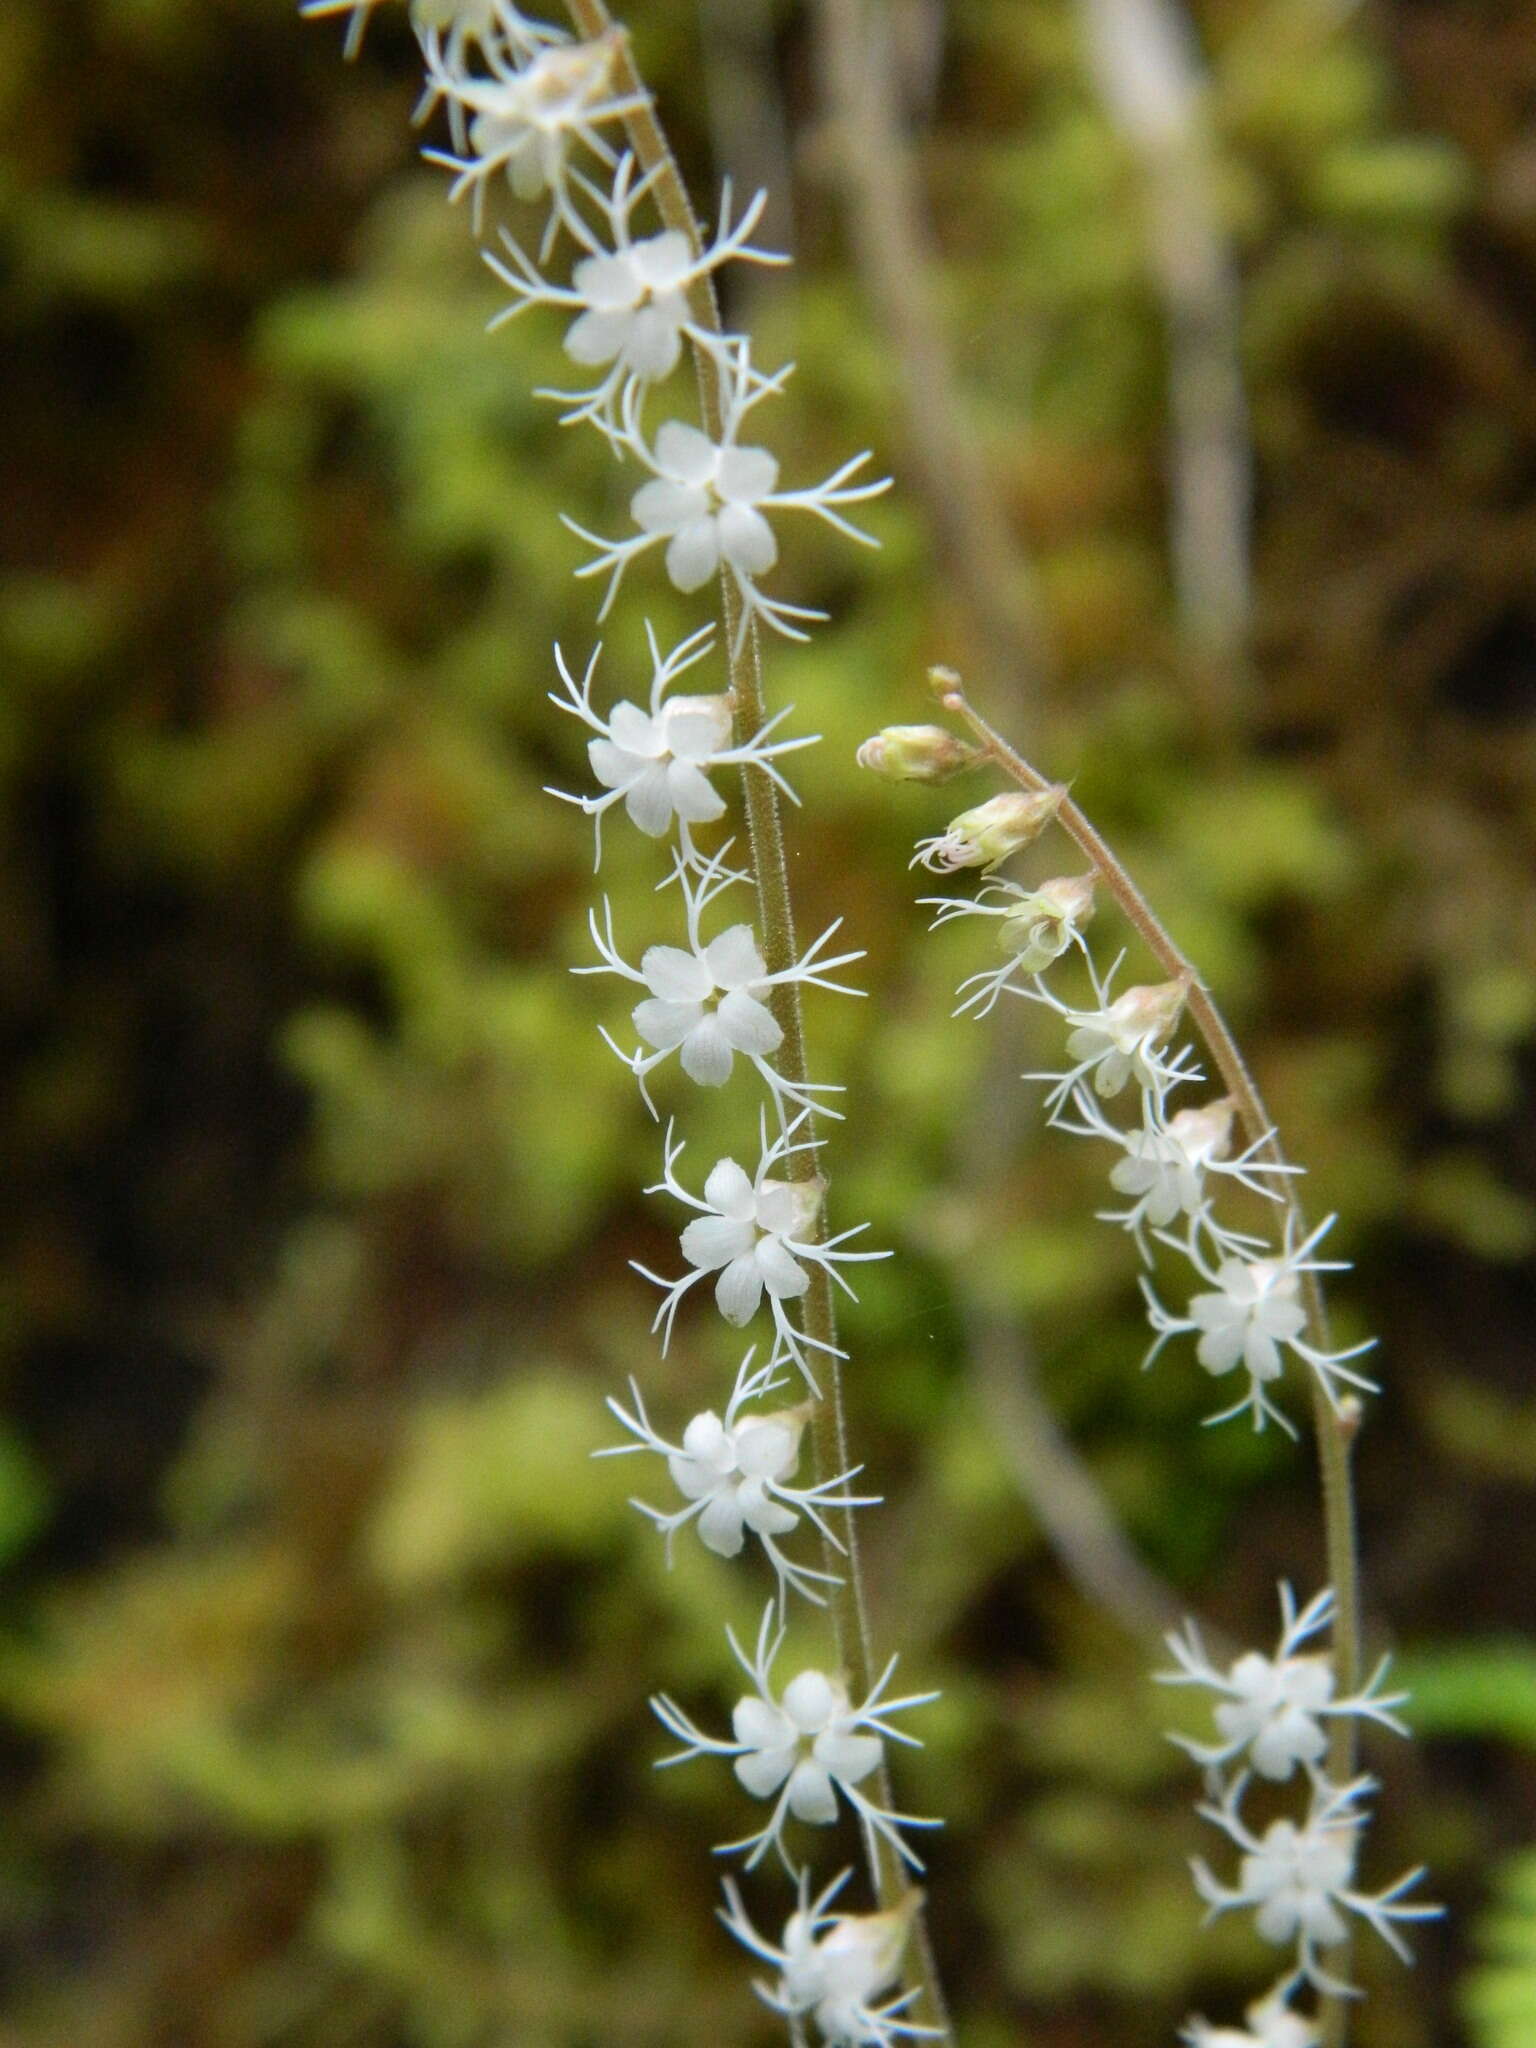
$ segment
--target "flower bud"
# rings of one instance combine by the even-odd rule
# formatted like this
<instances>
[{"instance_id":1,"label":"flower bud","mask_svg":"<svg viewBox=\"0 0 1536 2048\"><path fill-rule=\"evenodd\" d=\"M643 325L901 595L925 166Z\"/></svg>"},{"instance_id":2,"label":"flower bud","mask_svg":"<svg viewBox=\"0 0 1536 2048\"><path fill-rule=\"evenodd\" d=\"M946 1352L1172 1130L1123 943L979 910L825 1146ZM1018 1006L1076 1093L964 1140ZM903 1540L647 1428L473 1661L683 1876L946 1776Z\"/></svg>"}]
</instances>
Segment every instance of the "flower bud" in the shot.
<instances>
[{"instance_id":1,"label":"flower bud","mask_svg":"<svg viewBox=\"0 0 1536 2048\"><path fill-rule=\"evenodd\" d=\"M1093 916L1095 878L1091 872L1079 876L1054 878L1023 896L1004 914L998 936L1001 951L1014 957L1023 971L1036 974L1062 954L1076 933Z\"/></svg>"},{"instance_id":2,"label":"flower bud","mask_svg":"<svg viewBox=\"0 0 1536 2048\"><path fill-rule=\"evenodd\" d=\"M1180 1110L1168 1122L1168 1131L1190 1159L1204 1162L1223 1159L1228 1154L1236 1104L1233 1096L1226 1095L1201 1106Z\"/></svg>"},{"instance_id":3,"label":"flower bud","mask_svg":"<svg viewBox=\"0 0 1536 2048\"><path fill-rule=\"evenodd\" d=\"M920 843L913 865L920 863L939 873L965 867L994 868L1014 852L1032 843L1055 816L1066 791L1062 784L1037 793L1005 792L954 818L944 835Z\"/></svg>"},{"instance_id":4,"label":"flower bud","mask_svg":"<svg viewBox=\"0 0 1536 2048\"><path fill-rule=\"evenodd\" d=\"M820 1177L791 1182L782 1179L768 1178L763 1180L759 1192L763 1197L781 1190L789 1196L792 1220L785 1234L797 1240L806 1241L813 1230L820 1215L825 1183Z\"/></svg>"},{"instance_id":5,"label":"flower bud","mask_svg":"<svg viewBox=\"0 0 1536 2048\"><path fill-rule=\"evenodd\" d=\"M1187 978L1179 977L1160 984L1133 986L1112 1004L1110 1012L1118 1027L1117 1036L1123 1040L1151 1044L1161 1043L1172 1032L1183 1010L1189 987Z\"/></svg>"},{"instance_id":6,"label":"flower bud","mask_svg":"<svg viewBox=\"0 0 1536 2048\"><path fill-rule=\"evenodd\" d=\"M910 1888L895 1907L871 1915L840 1915L817 1944L816 1953L824 1974L828 2005L834 2007L866 2006L898 1979L901 1960L923 1893Z\"/></svg>"},{"instance_id":7,"label":"flower bud","mask_svg":"<svg viewBox=\"0 0 1536 2048\"><path fill-rule=\"evenodd\" d=\"M933 725L889 726L860 746L855 757L858 765L889 780L940 783L954 778L976 762L980 751L944 729Z\"/></svg>"},{"instance_id":8,"label":"flower bud","mask_svg":"<svg viewBox=\"0 0 1536 2048\"><path fill-rule=\"evenodd\" d=\"M722 751L730 746L733 722L734 699L728 694L669 697L663 704L661 716L669 735L675 723L681 722L699 735L708 734L708 745L701 744L685 749L687 757L700 759L709 753Z\"/></svg>"}]
</instances>

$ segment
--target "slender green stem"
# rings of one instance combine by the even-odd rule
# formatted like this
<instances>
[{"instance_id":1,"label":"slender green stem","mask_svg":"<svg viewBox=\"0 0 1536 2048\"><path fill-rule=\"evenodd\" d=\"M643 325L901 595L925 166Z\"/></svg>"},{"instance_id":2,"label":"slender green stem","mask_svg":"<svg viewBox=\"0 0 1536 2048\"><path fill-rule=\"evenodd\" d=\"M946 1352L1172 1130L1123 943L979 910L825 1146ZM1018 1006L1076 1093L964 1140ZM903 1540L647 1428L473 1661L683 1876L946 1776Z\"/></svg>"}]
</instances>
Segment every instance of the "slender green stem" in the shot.
<instances>
[{"instance_id":1,"label":"slender green stem","mask_svg":"<svg viewBox=\"0 0 1536 2048\"><path fill-rule=\"evenodd\" d=\"M1177 946L1112 849L1069 795L1064 795L1055 818L1091 864L1101 885L1112 896L1168 977L1186 985L1186 1006L1236 1107L1248 1139L1279 1166L1288 1163L1256 1083L1221 1012L1190 960ZM1335 1410L1317 1374L1312 1376L1312 1403L1319 1464L1327 1570L1336 1603L1332 1641L1336 1681L1341 1695L1356 1691L1361 1677L1361 1612L1351 1453L1362 1415L1357 1401L1347 1397ZM970 704L958 677L948 670L934 672L944 708L964 722L988 758L1024 791L1042 794L1056 787L1012 748ZM1355 1717L1339 1714L1332 1721L1329 1772L1341 1783L1354 1776L1356 1758ZM1318 1274L1306 1271L1301 1277L1311 1342L1322 1350L1331 1349L1329 1319ZM1347 2036L1349 2001L1325 1996L1320 2007L1325 2048L1342 2048ZM1304 1241L1308 1222L1289 1173L1278 1180L1294 1243ZM1332 1974L1347 1976L1348 1941L1328 1953Z\"/></svg>"},{"instance_id":2,"label":"slender green stem","mask_svg":"<svg viewBox=\"0 0 1536 2048\"><path fill-rule=\"evenodd\" d=\"M577 32L587 39L612 42L611 78L617 93L642 101L625 119L626 131L666 227L683 234L696 257L704 246L686 186L633 59L627 33L615 24L602 0L565 0ZM763 956L769 975L784 973L798 958L779 794L768 774L749 765L741 772ZM816 1480L850 1469L849 1436L832 1282L824 1267L813 1263L801 1306L802 1330L813 1346L824 1397L813 1405L810 1429ZM874 1660L853 1512L833 1512L837 1544L823 1539L825 1568L838 1579L827 1602L837 1655L856 1698L866 1695L874 1679ZM722 624L738 737L755 734L766 718L760 644L754 621L742 632L742 598L729 570L721 566ZM803 1089L808 1077L799 986L790 979L773 987L770 1002L785 1037L777 1055L778 1070L788 1084ZM692 348L703 430L717 443L726 427L727 375L721 351L695 342ZM922 1912L913 1925L919 2017L949 2033L943 1999ZM896 1905L909 1889L900 1863L867 1839L870 1883L882 1908ZM690 287L690 312L697 327L717 341L725 336L712 279L706 271ZM825 1186L812 1119L807 1119L806 1144L787 1160L786 1177ZM874 1788L881 1805L893 1803L883 1766ZM826 1235L824 1197L815 1229Z\"/></svg>"}]
</instances>

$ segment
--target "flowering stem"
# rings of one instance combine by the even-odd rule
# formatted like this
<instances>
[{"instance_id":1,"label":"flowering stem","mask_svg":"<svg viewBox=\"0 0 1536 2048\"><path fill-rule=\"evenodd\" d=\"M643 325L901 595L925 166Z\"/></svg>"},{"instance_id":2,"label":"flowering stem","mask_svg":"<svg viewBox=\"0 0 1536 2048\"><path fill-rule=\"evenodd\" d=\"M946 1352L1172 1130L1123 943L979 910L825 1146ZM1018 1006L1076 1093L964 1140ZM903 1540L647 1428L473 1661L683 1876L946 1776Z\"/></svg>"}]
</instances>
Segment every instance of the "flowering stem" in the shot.
<instances>
[{"instance_id":1,"label":"flowering stem","mask_svg":"<svg viewBox=\"0 0 1536 2048\"><path fill-rule=\"evenodd\" d=\"M1113 851L1070 796L1062 796L1055 819L1090 862L1103 888L1112 896L1167 975L1186 986L1186 1006L1237 1109L1250 1143L1262 1147L1277 1167L1287 1163L1264 1101L1223 1016L1190 960L1175 943ZM1313 1375L1312 1400L1318 1450L1328 1577L1336 1602L1332 1641L1336 1680L1341 1696L1353 1693L1361 1682L1360 1591L1351 1454L1360 1419L1359 1403L1347 1398L1336 1413L1319 1379ZM943 708L963 721L990 760L1025 792L1043 794L1056 787L1009 745L969 703L959 677L946 668L932 671ZM1336 1782L1345 1783L1354 1775L1356 1746L1354 1718L1341 1714L1332 1721L1328 1770ZM1312 1343L1324 1351L1331 1349L1327 1309L1317 1273L1304 1270L1300 1276ZM1343 2048L1348 2029L1349 2001L1328 1994L1320 2006L1324 2048ZM1278 1178L1296 1243L1305 1242L1308 1226L1290 1174ZM1330 1951L1330 1974L1347 1978L1347 1941Z\"/></svg>"},{"instance_id":2,"label":"flowering stem","mask_svg":"<svg viewBox=\"0 0 1536 2048\"><path fill-rule=\"evenodd\" d=\"M747 764L742 779L763 957L769 976L783 975L768 997L784 1037L775 1062L784 1081L802 1089L808 1080L799 985L791 971L798 960L779 795L769 775ZM684 181L633 59L626 32L615 24L603 0L566 0L567 11L583 39L611 41L613 79L619 95L639 102L625 117L625 128L643 172L655 178L651 188L665 227L683 235L695 260L704 246ZM817 1482L849 1468L848 1431L831 1276L824 1266L812 1263L802 1306L802 1328L816 1351L827 1392L813 1407L810 1428L814 1474ZM868 1695L875 1669L853 1511L831 1511L842 1551L823 1538L824 1567L838 1579L828 1601L836 1654L856 1697ZM741 633L741 597L728 568L721 564L722 621L737 735L748 738L766 722L760 648L755 622ZM726 432L726 388L722 354L692 343L703 431L718 444ZM949 2036L944 2003L921 1911L914 1927L920 2017ZM896 1906L908 1888L898 1861L865 1840L871 1885L882 1908ZM688 287L689 311L698 328L718 339L725 335L712 276L703 268ZM784 1172L791 1180L821 1182L819 1147L809 1126L806 1140L789 1153ZM893 1804L884 1765L876 1778L880 1805ZM811 1235L818 1242L827 1234L824 1200Z\"/></svg>"}]
</instances>

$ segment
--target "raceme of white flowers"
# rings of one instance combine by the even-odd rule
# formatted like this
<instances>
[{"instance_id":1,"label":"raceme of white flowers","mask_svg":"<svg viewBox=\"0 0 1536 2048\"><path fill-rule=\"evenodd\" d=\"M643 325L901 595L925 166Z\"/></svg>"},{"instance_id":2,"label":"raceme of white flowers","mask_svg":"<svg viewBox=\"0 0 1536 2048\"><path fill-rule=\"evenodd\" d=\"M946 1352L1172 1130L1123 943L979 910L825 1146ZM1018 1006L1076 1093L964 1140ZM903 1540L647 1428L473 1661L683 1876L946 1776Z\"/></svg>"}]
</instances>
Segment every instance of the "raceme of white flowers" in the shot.
<instances>
[{"instance_id":1,"label":"raceme of white flowers","mask_svg":"<svg viewBox=\"0 0 1536 2048\"><path fill-rule=\"evenodd\" d=\"M1195 1364L1239 1395L1207 1418L1214 1425L1242 1416L1297 1434L1280 1395L1309 1380L1336 1415L1376 1384L1349 1364L1372 1344L1330 1352L1310 1339L1305 1276L1344 1267L1314 1256L1334 1218L1303 1235L1284 1191L1298 1169L1279 1160L1269 1132L1234 1150L1235 1101L1228 1095L1174 1104L1204 1083L1193 1049L1175 1040L1190 988L1186 979L1114 989L1125 955L1100 974L1084 932L1095 912L1093 875L1062 876L1031 886L995 875L1002 863L1042 835L1056 818L1064 791L998 795L959 815L944 833L919 843L914 862L942 875L978 867L989 877L976 895L928 898L935 927L966 919L993 926L1001 961L961 981L956 1014L983 1018L1008 993L1051 1012L1064 1034L1064 1066L1024 1078L1046 1083L1046 1112L1056 1128L1103 1144L1112 1156L1107 1183L1121 1203L1099 1213L1131 1236L1143 1268L1152 1269L1161 1247L1183 1270L1178 1309L1167 1307L1145 1272L1141 1282L1153 1335L1144 1367L1180 1338L1192 1338ZM1290 1587L1281 1585L1282 1635L1273 1656L1248 1651L1224 1670L1211 1661L1195 1623L1166 1638L1177 1668L1157 1675L1164 1684L1203 1688L1214 1695L1214 1740L1173 1737L1203 1769L1207 1797L1197 1809L1237 1854L1235 1879L1222 1878L1200 1857L1190 1867L1209 1916L1247 1908L1263 1941L1291 1951L1286 1973L1248 2010L1246 2031L1192 2018L1182 2035L1189 2048L1315 2048L1320 2029L1291 2002L1305 1992L1358 1995L1327 1969L1323 1955L1362 1920L1404 1961L1410 1959L1400 1926L1441 1912L1405 1898L1422 1873L1416 1869L1378 1893L1361 1889L1354 1876L1375 1780L1366 1774L1339 1783L1327 1772L1330 1724L1348 1718L1407 1733L1393 1711L1407 1696L1383 1693L1384 1661L1359 1693L1340 1695L1330 1653L1303 1647L1334 1622L1334 1593L1326 1588L1298 1612ZM892 780L942 781L974 762L974 753L939 727L899 727L860 748L860 764ZM1243 1812L1253 1781L1300 1787L1301 1811L1257 1827ZM1244 1189L1252 1208L1278 1214L1278 1227L1261 1237L1217 1212L1230 1190ZM1076 954L1092 1000L1068 999L1043 977Z\"/></svg>"},{"instance_id":2,"label":"raceme of white flowers","mask_svg":"<svg viewBox=\"0 0 1536 2048\"><path fill-rule=\"evenodd\" d=\"M756 1157L716 1159L696 1194L679 1173L685 1142L668 1120L657 1187L691 1214L679 1235L680 1278L639 1271L664 1291L655 1322L664 1351L697 1300L734 1330L765 1322L772 1338L747 1350L722 1413L703 1406L672 1439L653 1421L637 1377L609 1408L630 1439L598 1455L649 1454L664 1466L672 1504L633 1503L672 1548L688 1525L717 1558L765 1558L773 1591L752 1656L728 1639L753 1688L730 1711L731 1738L708 1733L668 1694L651 1704L682 1750L659 1761L727 1763L744 1795L767 1804L767 1821L721 1849L757 1866L771 1848L798 1887L779 1947L758 1934L733 1883L720 1917L733 1936L775 1975L756 1989L802 2043L810 2020L829 2048L872 2048L925 2034L900 1987L903 1951L920 1895L907 1886L893 1910L865 1915L831 1910L849 1872L811 1897L798 1837L848 1817L862 1835L871 1876L920 1867L908 1833L935 1825L882 1804L887 1745L918 1742L898 1721L936 1695L888 1696L894 1662L859 1700L839 1672L814 1665L775 1678L792 1601L814 1616L841 1580L825 1564L845 1553L835 1519L876 1499L852 1489L860 1468L801 1479L801 1449L818 1400L817 1361L835 1352L797 1314L816 1271L851 1295L844 1267L889 1254L848 1248L867 1226L823 1234L824 1183L813 1172L811 1124L835 1089L782 1073L779 993L793 987L858 994L834 976L863 955L832 951L836 922L787 965L770 970L746 898L749 876L730 866L729 803L718 770L762 775L793 802L781 761L815 737L780 735L788 707L745 732L730 687L678 691L722 656L712 622L665 650L646 623L650 674L598 692L599 647L578 667L556 648L554 704L585 728L592 788L551 792L592 818L600 867L603 822L618 812L668 856L656 899L668 928L636 936L619 932L608 897L589 913L597 963L575 969L628 983L632 1048L603 1031L654 1116L651 1077L675 1066L687 1091L753 1083L759 1091ZM642 173L616 125L648 104L621 62L622 30L588 41L525 15L509 0L408 0L426 71L419 117L442 116L450 146L427 148L480 231L493 188L536 209L528 238L502 230L484 259L510 296L492 329L543 307L561 319L574 387L542 393L638 472L627 506L632 531L611 539L564 518L592 553L573 573L604 580L600 618L612 609L631 570L650 556L684 595L727 581L738 617L732 658L756 625L798 640L822 614L767 591L785 515L807 515L851 541L874 544L847 512L887 490L859 453L814 483L786 486L757 424L791 372L759 370L745 335L721 333L699 315L701 294L729 264L786 262L752 242L766 195L737 210L727 186L712 234L697 242L657 209L658 168ZM721 396L718 438L663 395L690 352L707 357ZM377 0L305 0L306 15L346 15L350 55Z\"/></svg>"}]
</instances>

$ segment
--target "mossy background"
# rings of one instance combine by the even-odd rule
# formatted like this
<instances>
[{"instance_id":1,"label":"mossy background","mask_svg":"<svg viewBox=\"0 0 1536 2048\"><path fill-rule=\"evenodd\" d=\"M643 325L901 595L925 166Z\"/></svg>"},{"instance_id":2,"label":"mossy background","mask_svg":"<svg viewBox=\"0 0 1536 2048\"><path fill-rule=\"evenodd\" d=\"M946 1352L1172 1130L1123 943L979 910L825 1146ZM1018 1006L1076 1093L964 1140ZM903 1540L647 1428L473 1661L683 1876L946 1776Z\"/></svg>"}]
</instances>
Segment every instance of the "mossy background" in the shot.
<instances>
[{"instance_id":1,"label":"mossy background","mask_svg":"<svg viewBox=\"0 0 1536 2048\"><path fill-rule=\"evenodd\" d=\"M0 1028L8 1059L0 1238L0 1516L7 2042L40 2048L697 2048L777 2037L716 1926L710 1843L741 1824L724 1772L655 1777L647 1692L664 1683L718 1718L720 1612L749 1627L762 1589L684 1544L674 1574L625 1500L636 1474L587 1457L614 1434L600 1401L634 1369L669 1422L720 1396L734 1351L695 1318L662 1365L628 1256L667 1263L669 1221L641 1197L658 1138L594 1028L619 1002L564 970L588 957L589 830L539 791L582 776L579 735L546 704L555 638L583 659L595 629L561 508L598 527L621 505L612 465L528 395L561 369L557 323L483 335L499 296L408 128L415 85L404 23L382 10L356 66L275 0L10 0L0 17L3 573L0 583ZM1092 96L1062 0L955 0L922 139L949 328L996 486L1045 590L1064 669L1051 690L975 675L977 696L1105 822L1229 1008L1354 1274L1336 1293L1344 1332L1379 1331L1382 1382L1358 1468L1374 1632L1414 1687L1420 1743L1370 1745L1385 1788L1363 1875L1375 1887L1422 1858L1452 1912L1408 1974L1366 1936L1361 2048L1536 2044L1536 1384L1532 1371L1536 952L1536 9L1432 0L1347 14L1303 0L1205 0L1196 23L1213 74L1224 208L1241 266L1259 484L1254 673L1214 706L1173 630L1162 486L1165 339L1146 273L1137 172ZM1003 1314L1140 1552L1233 1634L1268 1636L1278 1575L1316 1584L1316 1511L1306 1450L1197 1426L1211 1388L1173 1353L1147 1378L1128 1246L1093 1220L1103 1159L1021 1122L997 1172L974 1163L1012 1073L1054 1051L946 1018L965 937L925 938L905 860L956 804L855 776L852 749L880 724L921 717L923 665L971 652L913 492L876 507L877 558L791 535L780 588L837 614L806 652L771 649L771 690L828 743L801 764L794 852L806 931L845 914L871 1000L814 1009L816 1064L851 1090L832 1153L837 1212L898 1249L847 1321L858 1446L890 1504L865 1524L878 1638L947 1695L900 1782L912 1807L950 1816L931 1856L933 1919L967 2048L1167 2043L1190 2005L1233 2015L1269 1960L1239 1923L1202 1932L1183 1862L1204 1840L1141 1648L1083 1598L1045 1549L966 1364L966 1321ZM636 45L701 196L720 172L705 111L744 85L782 110L795 187L777 220L802 262L752 291L761 356L802 365L771 431L795 480L867 443L904 480L901 420L827 179L809 22L779 4L760 73L728 79L691 6L635 0ZM633 689L642 609L673 635L700 616L645 570L607 640L608 686ZM614 838L604 877L625 930L639 929L653 875Z\"/></svg>"}]
</instances>

